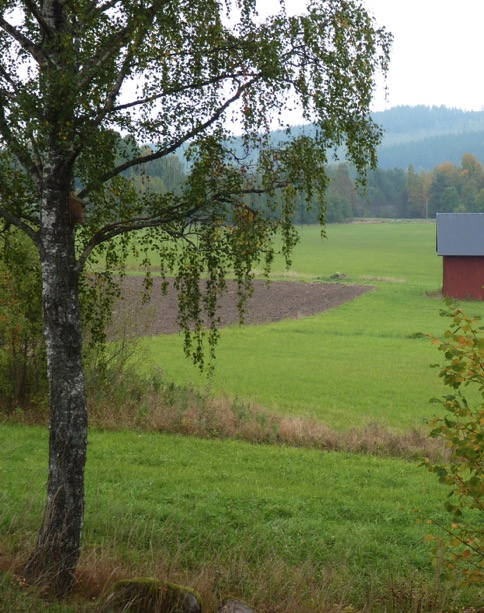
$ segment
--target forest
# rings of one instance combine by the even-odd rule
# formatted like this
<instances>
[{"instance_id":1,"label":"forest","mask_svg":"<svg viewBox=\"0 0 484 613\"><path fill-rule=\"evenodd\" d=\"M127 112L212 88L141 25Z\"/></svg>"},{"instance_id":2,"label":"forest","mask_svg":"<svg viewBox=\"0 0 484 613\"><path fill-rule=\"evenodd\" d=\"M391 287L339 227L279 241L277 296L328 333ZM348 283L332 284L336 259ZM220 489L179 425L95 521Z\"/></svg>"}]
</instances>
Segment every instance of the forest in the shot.
<instances>
[{"instance_id":1,"label":"forest","mask_svg":"<svg viewBox=\"0 0 484 613\"><path fill-rule=\"evenodd\" d=\"M354 172L350 166L344 162L328 166L330 181L325 198L325 223L341 223L360 218L384 218L421 219L434 218L437 212L484 212L484 170L479 160L472 153L464 153L460 163L444 162L429 171L421 170L417 172L412 164L406 169L399 168L387 169L380 168L368 171L367 184L364 189L358 186ZM161 162L156 162L147 169L148 175L137 174L137 170L131 171L140 190L151 189L159 194L182 182L184 177L184 166L176 155ZM299 203L294 212L294 221L298 224L317 224L319 212L316 206L308 210L305 204L305 194L299 194ZM266 207L264 196L253 196L251 205L255 210Z\"/></svg>"},{"instance_id":2,"label":"forest","mask_svg":"<svg viewBox=\"0 0 484 613\"><path fill-rule=\"evenodd\" d=\"M386 218L419 219L434 218L437 212L484 212L484 172L481 161L484 157L484 112L423 106L409 107L400 106L374 114L374 119L382 127L383 137L378 152L378 168L369 170L365 189L358 187L355 170L344 160L344 152L338 152L338 160L330 152L328 171L331 180L325 198L325 223L343 223L354 219L377 217ZM150 164L143 175L135 169L130 171L141 190L149 188L162 193L183 182L186 164L182 153L161 161ZM295 208L294 219L297 224L317 224L319 212L316 206L311 210L306 210L304 194L300 194L300 205ZM251 205L256 209L266 207L263 197L253 197ZM287 137L282 130L271 134L273 142L277 143ZM309 126L292 127L294 133L310 133L313 128ZM238 153L243 156L241 144Z\"/></svg>"},{"instance_id":3,"label":"forest","mask_svg":"<svg viewBox=\"0 0 484 613\"><path fill-rule=\"evenodd\" d=\"M385 111L374 113L373 118L383 131L383 137L378 152L378 169L368 171L368 182L365 190L358 189L355 179L357 174L344 161L344 151L337 152L341 162L330 164L331 181L326 198L326 223L351 221L356 218L376 217L389 218L434 218L437 212L484 212L484 174L481 162L484 158L484 111L472 111L419 105L394 107ZM296 223L316 223L316 215L304 213L302 208L296 212ZM300 130L312 130L306 126ZM281 132L275 138L282 138Z\"/></svg>"}]
</instances>

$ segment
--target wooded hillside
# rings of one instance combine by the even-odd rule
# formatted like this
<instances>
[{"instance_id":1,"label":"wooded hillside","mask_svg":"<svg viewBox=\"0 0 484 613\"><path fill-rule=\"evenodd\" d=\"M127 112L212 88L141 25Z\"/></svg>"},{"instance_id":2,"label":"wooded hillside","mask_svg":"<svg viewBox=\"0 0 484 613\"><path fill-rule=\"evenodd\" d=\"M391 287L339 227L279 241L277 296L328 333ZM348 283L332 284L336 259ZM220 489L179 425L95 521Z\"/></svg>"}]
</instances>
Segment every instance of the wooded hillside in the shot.
<instances>
[{"instance_id":1,"label":"wooded hillside","mask_svg":"<svg viewBox=\"0 0 484 613\"><path fill-rule=\"evenodd\" d=\"M417 170L430 170L439 164L446 162L458 164L465 153L470 153L480 161L484 161L484 111L466 111L444 107L408 106L400 106L374 114L374 119L384 129L384 137L378 153L380 168L407 168L410 164Z\"/></svg>"}]
</instances>

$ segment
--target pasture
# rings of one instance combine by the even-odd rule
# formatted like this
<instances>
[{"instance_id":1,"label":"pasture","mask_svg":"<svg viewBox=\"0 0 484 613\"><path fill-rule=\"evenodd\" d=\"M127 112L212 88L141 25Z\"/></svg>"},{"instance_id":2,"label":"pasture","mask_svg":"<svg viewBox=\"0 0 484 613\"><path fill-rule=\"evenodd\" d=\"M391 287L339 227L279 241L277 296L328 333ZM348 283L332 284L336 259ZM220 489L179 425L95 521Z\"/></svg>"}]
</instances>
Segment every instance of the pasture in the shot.
<instances>
[{"instance_id":1,"label":"pasture","mask_svg":"<svg viewBox=\"0 0 484 613\"><path fill-rule=\"evenodd\" d=\"M145 431L141 425L134 430L91 430L86 479L86 521L79 590L62 611L98 611L95 597L118 576L153 575L188 584L200 591L207 613L215 612L218 600L229 593L244 599L265 613L426 613L479 604L480 591L455 590L441 580L439 561L425 537L440 534L434 522L449 523L443 508L446 490L414 460L297 448L281 445L256 445L234 440L208 440ZM372 284L375 289L337 308L310 317L243 327L233 325L223 329L213 377L202 376L183 356L180 334L145 338L135 347L145 373L161 369L163 382L194 386L239 403L253 403L272 413L311 418L341 431L375 422L402 434L414 426L422 429L434 410L427 399L446 393L435 371L428 366L441 358L427 340L414 337L418 331L440 334L447 325L440 315L441 262L435 252L435 225L431 223L377 223L330 226L323 242L316 227L305 227L289 273L277 259L273 278L326 283L336 271L346 275L345 283ZM41 519L47 458L47 429L4 422L0 427L1 487L0 531L4 558L20 560L32 548ZM44 611L40 602L25 604L24 597L9 580L0 577L0 606L8 599L14 610ZM484 304L470 303L465 306L473 314L484 314Z\"/></svg>"},{"instance_id":2,"label":"pasture","mask_svg":"<svg viewBox=\"0 0 484 613\"><path fill-rule=\"evenodd\" d=\"M243 443L238 441L207 440L142 432L95 432L91 432L87 474L84 551L80 566L80 589L85 609L75 606L80 594L74 594L71 611L98 611L93 602L85 604L90 589L96 596L117 577L147 575L167 578L193 586L201 593L208 613L216 611L216 601L232 593L265 611L292 613L415 611L439 611L443 603L472 602L473 596L451 591L439 580L439 569L432 566L432 549L424 538L439 531L424 520L447 521L441 503L443 491L435 479L415 463L397 459ZM42 511L46 473L46 432L43 428L5 425L0 428L2 463L2 504L0 515L3 550L20 558L33 546ZM15 608L11 610L44 610L30 605L27 609Z\"/></svg>"},{"instance_id":3,"label":"pasture","mask_svg":"<svg viewBox=\"0 0 484 613\"><path fill-rule=\"evenodd\" d=\"M147 368L159 367L167 380L210 389L213 393L256 403L271 411L314 418L334 428L341 429L376 422L398 430L423 426L432 413L429 397L442 395L442 386L435 371L428 366L441 358L427 340L414 337L419 332L439 334L447 324L439 315L442 304L439 292L442 280L442 263L435 250L435 223L394 223L332 225L327 228L327 239L321 240L318 227L302 227L302 242L296 247L291 270L286 271L281 260L276 260L273 278L326 283L335 272L346 274L345 283L373 285L375 290L337 308L311 317L255 326L233 326L223 329L217 352L215 373L210 379L198 373L183 356L181 335L174 334L145 339L142 344ZM484 305L474 302L465 306L474 314L484 314Z\"/></svg>"}]
</instances>

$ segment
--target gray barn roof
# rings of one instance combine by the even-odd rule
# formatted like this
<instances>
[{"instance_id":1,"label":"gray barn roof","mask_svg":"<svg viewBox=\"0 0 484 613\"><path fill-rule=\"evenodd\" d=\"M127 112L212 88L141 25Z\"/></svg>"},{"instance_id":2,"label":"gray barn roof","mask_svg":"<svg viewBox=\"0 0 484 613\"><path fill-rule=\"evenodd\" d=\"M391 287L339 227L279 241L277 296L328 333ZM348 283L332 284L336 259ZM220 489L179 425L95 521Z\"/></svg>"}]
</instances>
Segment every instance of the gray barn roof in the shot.
<instances>
[{"instance_id":1,"label":"gray barn roof","mask_svg":"<svg viewBox=\"0 0 484 613\"><path fill-rule=\"evenodd\" d=\"M439 256L484 256L484 213L437 213L436 217L437 227L437 251Z\"/></svg>"}]
</instances>

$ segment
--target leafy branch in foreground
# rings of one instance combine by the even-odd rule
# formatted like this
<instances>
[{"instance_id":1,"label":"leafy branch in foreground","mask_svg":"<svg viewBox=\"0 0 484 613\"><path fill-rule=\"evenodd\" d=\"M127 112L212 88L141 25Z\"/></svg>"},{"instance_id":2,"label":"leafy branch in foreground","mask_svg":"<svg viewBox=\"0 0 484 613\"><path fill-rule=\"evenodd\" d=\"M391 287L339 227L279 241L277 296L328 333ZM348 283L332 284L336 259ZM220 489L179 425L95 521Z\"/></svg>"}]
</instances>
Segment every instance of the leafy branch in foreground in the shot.
<instances>
[{"instance_id":1,"label":"leafy branch in foreground","mask_svg":"<svg viewBox=\"0 0 484 613\"><path fill-rule=\"evenodd\" d=\"M431 437L443 439L451 452L447 463L433 463L428 457L423 464L437 476L440 482L450 488L445 507L454 517L449 526L440 525L445 535L441 540L445 567L451 575L468 584L481 584L484 580L484 368L484 326L479 325L480 318L469 316L453 302L448 301L445 309L440 314L452 321L442 338L428 336L444 355L445 363L431 365L440 369L439 375L446 386L451 387L454 393L430 400L444 408L447 413L444 417L436 417L431 423ZM469 393L476 392L482 399L474 404L468 400L462 391L463 387L473 386Z\"/></svg>"}]
</instances>

